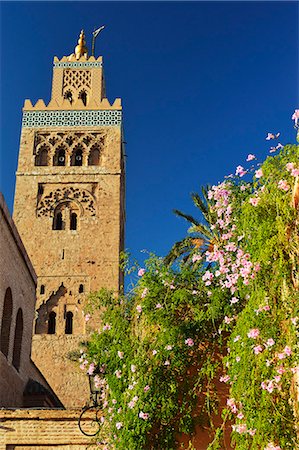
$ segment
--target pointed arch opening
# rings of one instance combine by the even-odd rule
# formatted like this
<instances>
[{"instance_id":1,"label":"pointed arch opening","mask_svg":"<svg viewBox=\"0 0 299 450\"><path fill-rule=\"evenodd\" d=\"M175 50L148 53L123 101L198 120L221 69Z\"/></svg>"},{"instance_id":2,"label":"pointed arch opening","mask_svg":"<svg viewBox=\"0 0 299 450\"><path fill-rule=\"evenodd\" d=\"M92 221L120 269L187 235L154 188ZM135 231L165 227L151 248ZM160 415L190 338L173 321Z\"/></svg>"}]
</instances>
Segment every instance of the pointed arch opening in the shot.
<instances>
[{"instance_id":1,"label":"pointed arch opening","mask_svg":"<svg viewBox=\"0 0 299 450\"><path fill-rule=\"evenodd\" d=\"M0 347L1 352L5 355L6 359L9 351L9 344L11 324L13 307L12 294L11 289L12 288L8 287L5 292L4 301L3 312L1 324Z\"/></svg>"},{"instance_id":2,"label":"pointed arch opening","mask_svg":"<svg viewBox=\"0 0 299 450\"><path fill-rule=\"evenodd\" d=\"M68 100L70 103L71 105L73 102L73 94L71 90L67 90L64 94L64 98Z\"/></svg>"},{"instance_id":3,"label":"pointed arch opening","mask_svg":"<svg viewBox=\"0 0 299 450\"><path fill-rule=\"evenodd\" d=\"M21 359L22 342L23 336L23 315L22 310L23 309L19 308L17 313L16 322L13 353L13 358L12 363L15 368L19 371Z\"/></svg>"},{"instance_id":4,"label":"pointed arch opening","mask_svg":"<svg viewBox=\"0 0 299 450\"><path fill-rule=\"evenodd\" d=\"M86 107L87 103L87 92L86 90L82 90L79 94L78 98L82 100L83 103Z\"/></svg>"},{"instance_id":5,"label":"pointed arch opening","mask_svg":"<svg viewBox=\"0 0 299 450\"><path fill-rule=\"evenodd\" d=\"M73 334L73 313L70 311L69 310L66 314L65 329L65 334Z\"/></svg>"},{"instance_id":6,"label":"pointed arch opening","mask_svg":"<svg viewBox=\"0 0 299 450\"><path fill-rule=\"evenodd\" d=\"M100 153L99 146L97 145L93 145L91 149L88 158L88 165L99 165L100 159Z\"/></svg>"},{"instance_id":7,"label":"pointed arch opening","mask_svg":"<svg viewBox=\"0 0 299 450\"><path fill-rule=\"evenodd\" d=\"M82 166L83 160L83 150L81 146L77 146L74 150L71 157L71 166Z\"/></svg>"},{"instance_id":8,"label":"pointed arch opening","mask_svg":"<svg viewBox=\"0 0 299 450\"><path fill-rule=\"evenodd\" d=\"M53 222L53 230L64 230L65 228L65 224L63 218L62 212L59 208L58 210L55 210Z\"/></svg>"},{"instance_id":9,"label":"pointed arch opening","mask_svg":"<svg viewBox=\"0 0 299 450\"><path fill-rule=\"evenodd\" d=\"M77 213L75 212L71 212L70 217L70 230L77 230Z\"/></svg>"},{"instance_id":10,"label":"pointed arch opening","mask_svg":"<svg viewBox=\"0 0 299 450\"><path fill-rule=\"evenodd\" d=\"M79 293L83 293L84 291L84 286L85 285L81 284L79 286Z\"/></svg>"},{"instance_id":11,"label":"pointed arch opening","mask_svg":"<svg viewBox=\"0 0 299 450\"><path fill-rule=\"evenodd\" d=\"M49 162L49 158L48 154L49 150L47 146L44 146L40 148L36 156L35 157L35 166L48 166Z\"/></svg>"},{"instance_id":12,"label":"pointed arch opening","mask_svg":"<svg viewBox=\"0 0 299 450\"><path fill-rule=\"evenodd\" d=\"M66 153L64 148L63 147L59 147L58 149L57 147L55 154L54 153L53 164L55 166L65 166L66 164Z\"/></svg>"},{"instance_id":13,"label":"pointed arch opening","mask_svg":"<svg viewBox=\"0 0 299 450\"><path fill-rule=\"evenodd\" d=\"M51 311L49 315L48 324L48 334L55 334L56 330L56 313L53 311Z\"/></svg>"}]
</instances>

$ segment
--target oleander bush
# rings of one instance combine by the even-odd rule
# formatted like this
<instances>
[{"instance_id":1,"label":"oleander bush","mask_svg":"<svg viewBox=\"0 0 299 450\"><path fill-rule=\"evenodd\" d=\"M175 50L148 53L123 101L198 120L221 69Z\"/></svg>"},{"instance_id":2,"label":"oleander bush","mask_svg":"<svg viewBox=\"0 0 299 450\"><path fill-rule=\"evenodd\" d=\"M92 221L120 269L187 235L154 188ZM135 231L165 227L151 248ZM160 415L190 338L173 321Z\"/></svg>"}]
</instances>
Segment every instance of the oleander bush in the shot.
<instances>
[{"instance_id":1,"label":"oleander bush","mask_svg":"<svg viewBox=\"0 0 299 450\"><path fill-rule=\"evenodd\" d=\"M228 395L226 407L222 411L223 423L230 423L232 446L238 450L283 450L296 448L298 432L296 425L298 418L295 381L298 375L299 289L299 210L299 145L278 145L270 149L270 156L261 164L257 163L255 155L247 155L247 167L238 166L235 174L227 177L217 185L205 188L202 195L192 194L193 201L201 214L198 220L177 210L176 213L191 223L188 237L174 246L166 258L150 255L144 268L136 268L136 285L129 294L118 296L106 290L91 295L85 310L87 320L96 310L101 312L101 326L93 332L80 357L81 369L93 375L100 388L103 414L101 430L96 439L107 449L128 450L154 449L169 450L178 448L178 438L182 432L192 437L195 426L207 427L215 433L208 450L223 449L223 425L217 428L213 421L219 408L217 383L225 383ZM278 135L268 134L268 140L275 139Z\"/></svg>"}]
</instances>

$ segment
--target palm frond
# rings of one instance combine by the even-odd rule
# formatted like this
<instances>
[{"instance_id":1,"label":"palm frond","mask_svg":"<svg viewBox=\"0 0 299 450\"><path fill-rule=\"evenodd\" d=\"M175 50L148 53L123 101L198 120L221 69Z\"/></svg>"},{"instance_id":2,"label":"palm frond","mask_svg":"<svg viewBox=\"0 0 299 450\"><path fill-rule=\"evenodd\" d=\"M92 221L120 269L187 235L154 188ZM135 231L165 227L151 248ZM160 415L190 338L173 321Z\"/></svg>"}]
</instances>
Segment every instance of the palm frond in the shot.
<instances>
[{"instance_id":1,"label":"palm frond","mask_svg":"<svg viewBox=\"0 0 299 450\"><path fill-rule=\"evenodd\" d=\"M193 216L185 214L179 210L175 209L172 211L178 216L183 218L194 225L198 225L200 224Z\"/></svg>"},{"instance_id":2,"label":"palm frond","mask_svg":"<svg viewBox=\"0 0 299 450\"><path fill-rule=\"evenodd\" d=\"M173 262L181 257L185 254L190 252L194 247L194 238L190 237L186 237L180 241L176 242L171 249L164 259L165 264L168 265L172 264Z\"/></svg>"}]
</instances>

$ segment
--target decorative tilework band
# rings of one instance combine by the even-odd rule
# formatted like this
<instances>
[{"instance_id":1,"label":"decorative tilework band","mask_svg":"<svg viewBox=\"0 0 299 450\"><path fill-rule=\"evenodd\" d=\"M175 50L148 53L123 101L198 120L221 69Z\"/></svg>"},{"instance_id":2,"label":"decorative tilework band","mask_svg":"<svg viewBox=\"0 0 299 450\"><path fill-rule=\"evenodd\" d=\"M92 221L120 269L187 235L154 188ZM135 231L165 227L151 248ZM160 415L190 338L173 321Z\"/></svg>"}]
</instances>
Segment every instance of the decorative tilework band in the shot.
<instances>
[{"instance_id":1,"label":"decorative tilework band","mask_svg":"<svg viewBox=\"0 0 299 450\"><path fill-rule=\"evenodd\" d=\"M54 63L54 67L57 68L85 68L98 67L102 67L102 62L100 61L96 61L98 62L60 62Z\"/></svg>"},{"instance_id":2,"label":"decorative tilework band","mask_svg":"<svg viewBox=\"0 0 299 450\"><path fill-rule=\"evenodd\" d=\"M85 127L96 126L120 126L122 119L122 112L119 110L98 110L92 111L88 110L84 111L24 111L23 115L22 124L23 128L65 127L76 127L81 126Z\"/></svg>"}]
</instances>

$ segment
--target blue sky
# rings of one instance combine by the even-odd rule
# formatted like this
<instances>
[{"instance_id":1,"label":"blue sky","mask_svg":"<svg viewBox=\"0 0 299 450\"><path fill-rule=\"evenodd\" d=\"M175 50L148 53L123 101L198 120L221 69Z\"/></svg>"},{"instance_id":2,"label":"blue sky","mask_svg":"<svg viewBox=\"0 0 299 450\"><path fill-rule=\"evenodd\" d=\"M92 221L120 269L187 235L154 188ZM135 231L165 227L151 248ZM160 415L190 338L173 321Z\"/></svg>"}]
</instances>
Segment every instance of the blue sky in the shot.
<instances>
[{"instance_id":1,"label":"blue sky","mask_svg":"<svg viewBox=\"0 0 299 450\"><path fill-rule=\"evenodd\" d=\"M244 164L248 153L254 153L262 160L268 153L270 145L265 139L267 131L281 132L281 143L294 142L296 136L290 116L298 105L298 2L275 2L1 2L1 152L1 189L11 210L12 209L21 121L21 109L25 98L49 100L51 85L53 57L72 53L81 28L85 29L90 49L90 36L94 27L105 24L106 28L97 40L96 55L103 54L108 98L123 97L124 120L127 160L127 207L126 246L138 260L143 258L142 249L153 251L160 255L165 255L174 242L185 236L187 224L173 215L172 209L177 208L193 214L194 210L189 194L207 183L216 183L233 171L238 164Z\"/></svg>"}]
</instances>

